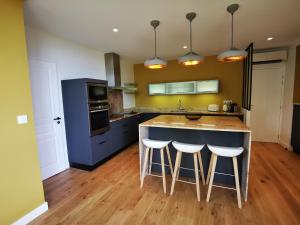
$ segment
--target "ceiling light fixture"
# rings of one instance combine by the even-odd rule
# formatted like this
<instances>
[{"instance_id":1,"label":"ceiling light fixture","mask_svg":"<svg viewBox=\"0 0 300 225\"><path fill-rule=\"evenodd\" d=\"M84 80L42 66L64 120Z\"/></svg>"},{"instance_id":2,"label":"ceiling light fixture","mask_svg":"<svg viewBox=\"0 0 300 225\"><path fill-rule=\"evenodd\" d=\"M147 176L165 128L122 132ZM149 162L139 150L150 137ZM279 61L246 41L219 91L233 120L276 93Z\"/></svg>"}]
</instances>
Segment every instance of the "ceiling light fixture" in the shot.
<instances>
[{"instance_id":1,"label":"ceiling light fixture","mask_svg":"<svg viewBox=\"0 0 300 225\"><path fill-rule=\"evenodd\" d=\"M267 39L268 41L273 40L273 37L268 37Z\"/></svg>"},{"instance_id":2,"label":"ceiling light fixture","mask_svg":"<svg viewBox=\"0 0 300 225\"><path fill-rule=\"evenodd\" d=\"M144 64L145 67L151 69L159 69L163 68L167 66L167 62L164 60L158 57L157 58L156 51L156 28L159 26L160 22L161 21L156 20L154 20L150 22L150 24L154 29L155 43L155 52L154 50L155 55L154 57L145 61Z\"/></svg>"},{"instance_id":3,"label":"ceiling light fixture","mask_svg":"<svg viewBox=\"0 0 300 225\"><path fill-rule=\"evenodd\" d=\"M243 60L247 57L247 53L245 50L241 50L233 47L233 14L238 10L239 6L239 4L232 4L227 7L227 11L231 14L232 19L231 24L231 48L228 50L218 55L218 60L224 62L231 62Z\"/></svg>"},{"instance_id":4,"label":"ceiling light fixture","mask_svg":"<svg viewBox=\"0 0 300 225\"><path fill-rule=\"evenodd\" d=\"M182 47L185 49L187 49L189 47L185 45L185 46Z\"/></svg>"},{"instance_id":5,"label":"ceiling light fixture","mask_svg":"<svg viewBox=\"0 0 300 225\"><path fill-rule=\"evenodd\" d=\"M117 28L113 28L113 32L118 32L119 30Z\"/></svg>"},{"instance_id":6,"label":"ceiling light fixture","mask_svg":"<svg viewBox=\"0 0 300 225\"><path fill-rule=\"evenodd\" d=\"M190 52L180 57L178 60L179 63L184 65L186 66L197 65L204 62L204 58L203 56L196 53L192 51L192 20L196 17L196 13L192 12L187 14L186 15L187 20L189 20L190 24Z\"/></svg>"}]
</instances>

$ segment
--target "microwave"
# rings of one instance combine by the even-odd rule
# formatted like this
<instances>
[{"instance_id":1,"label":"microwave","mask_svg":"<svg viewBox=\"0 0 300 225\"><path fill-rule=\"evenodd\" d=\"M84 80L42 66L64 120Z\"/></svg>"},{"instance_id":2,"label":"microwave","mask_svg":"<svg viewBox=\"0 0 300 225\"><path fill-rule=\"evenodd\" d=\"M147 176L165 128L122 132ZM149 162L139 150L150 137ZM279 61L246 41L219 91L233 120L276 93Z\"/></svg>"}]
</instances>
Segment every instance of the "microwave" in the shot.
<instances>
[{"instance_id":1,"label":"microwave","mask_svg":"<svg viewBox=\"0 0 300 225\"><path fill-rule=\"evenodd\" d=\"M87 87L88 99L89 102L108 102L108 90L107 83L105 82L101 83L87 83Z\"/></svg>"}]
</instances>

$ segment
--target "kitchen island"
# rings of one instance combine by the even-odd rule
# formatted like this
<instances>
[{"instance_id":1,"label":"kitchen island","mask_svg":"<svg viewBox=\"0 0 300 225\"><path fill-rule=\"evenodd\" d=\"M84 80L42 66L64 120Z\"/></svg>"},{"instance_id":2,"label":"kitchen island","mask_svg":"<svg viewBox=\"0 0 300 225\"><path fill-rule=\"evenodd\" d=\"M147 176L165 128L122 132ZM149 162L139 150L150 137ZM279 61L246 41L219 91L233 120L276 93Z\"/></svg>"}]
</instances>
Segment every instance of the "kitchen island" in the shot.
<instances>
[{"instance_id":1,"label":"kitchen island","mask_svg":"<svg viewBox=\"0 0 300 225\"><path fill-rule=\"evenodd\" d=\"M238 163L240 178L241 188L245 201L247 201L249 168L250 164L251 142L251 131L238 117L212 116L203 116L198 120L190 120L182 115L162 115L144 122L139 125L139 146L140 168L140 175L144 164L144 157L145 147L142 142L142 138L147 138L159 140L169 140L195 144L207 144L231 147L244 147L244 153L238 157ZM234 186L234 176L225 176L221 173L229 174L233 174L233 170L232 161L228 158L222 158L218 161L216 169L219 173L215 175L214 182L224 184L229 187ZM181 166L188 169L180 171L180 176L185 177L193 177L193 161L191 156L183 154ZM207 176L208 167L211 153L205 145L205 148L201 151L205 176ZM160 163L159 151L153 151L153 163ZM176 150L170 144L171 157L174 166ZM151 169L154 171L160 172L160 166L154 164Z\"/></svg>"}]
</instances>

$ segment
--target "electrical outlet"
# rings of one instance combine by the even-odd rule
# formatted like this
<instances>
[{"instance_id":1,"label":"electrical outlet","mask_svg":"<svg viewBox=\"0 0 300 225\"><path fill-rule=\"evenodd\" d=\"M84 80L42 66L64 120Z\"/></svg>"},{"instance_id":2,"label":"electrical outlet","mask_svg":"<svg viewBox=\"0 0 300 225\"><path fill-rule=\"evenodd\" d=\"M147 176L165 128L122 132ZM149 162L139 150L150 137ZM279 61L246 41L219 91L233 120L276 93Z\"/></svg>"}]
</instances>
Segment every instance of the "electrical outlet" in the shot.
<instances>
[{"instance_id":1,"label":"electrical outlet","mask_svg":"<svg viewBox=\"0 0 300 225\"><path fill-rule=\"evenodd\" d=\"M28 123L28 119L27 115L18 115L17 118L17 124L24 124Z\"/></svg>"}]
</instances>

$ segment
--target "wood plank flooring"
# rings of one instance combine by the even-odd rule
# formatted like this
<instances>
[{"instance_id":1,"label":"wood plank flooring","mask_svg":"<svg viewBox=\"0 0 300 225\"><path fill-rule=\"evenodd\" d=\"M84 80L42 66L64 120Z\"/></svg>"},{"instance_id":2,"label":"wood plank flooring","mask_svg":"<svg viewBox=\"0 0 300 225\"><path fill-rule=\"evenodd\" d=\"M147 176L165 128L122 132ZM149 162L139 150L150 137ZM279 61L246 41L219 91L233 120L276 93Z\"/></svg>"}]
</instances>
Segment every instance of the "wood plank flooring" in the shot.
<instances>
[{"instance_id":1,"label":"wood plank flooring","mask_svg":"<svg viewBox=\"0 0 300 225\"><path fill-rule=\"evenodd\" d=\"M213 188L210 203L205 202L207 187L201 184L201 203L197 202L195 185L177 182L173 196L163 194L162 182L161 178L146 176L143 189L139 188L138 144L134 144L115 157L92 172L87 172L75 169L70 169L49 179L44 182L45 195L50 210L31 223L34 224L109 224L113 225L156 224L168 225L173 224L183 225L196 224L208 225L212 224L223 225L255 224L260 225L300 225L300 156L285 150L277 144L254 142L252 148L248 202L244 204L242 209L238 209L235 192L230 190ZM171 180L168 176L167 185L168 194L170 192Z\"/></svg>"}]
</instances>

